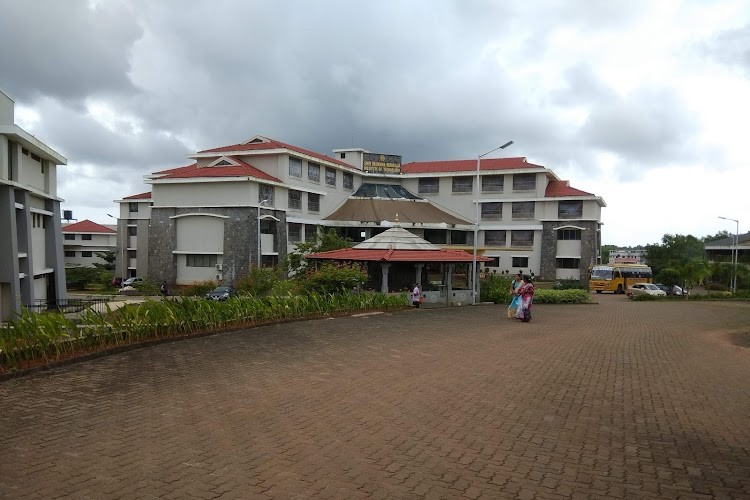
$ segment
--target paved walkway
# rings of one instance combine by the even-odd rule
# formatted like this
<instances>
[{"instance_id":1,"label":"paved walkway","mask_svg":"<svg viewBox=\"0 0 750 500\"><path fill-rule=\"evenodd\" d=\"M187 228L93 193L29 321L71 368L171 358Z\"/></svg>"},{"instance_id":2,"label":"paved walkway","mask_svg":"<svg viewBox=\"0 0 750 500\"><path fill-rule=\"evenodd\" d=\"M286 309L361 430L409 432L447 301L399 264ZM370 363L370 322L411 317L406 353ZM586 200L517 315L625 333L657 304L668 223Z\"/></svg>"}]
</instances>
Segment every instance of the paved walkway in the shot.
<instances>
[{"instance_id":1,"label":"paved walkway","mask_svg":"<svg viewBox=\"0 0 750 500\"><path fill-rule=\"evenodd\" d=\"M750 498L750 348L737 345L750 336L750 303L631 302L622 296L597 295L598 306L536 306L534 320L527 324L505 319L502 306L486 306L406 311L277 325L160 345L60 368L54 371L0 382L0 498L442 498Z\"/></svg>"}]
</instances>

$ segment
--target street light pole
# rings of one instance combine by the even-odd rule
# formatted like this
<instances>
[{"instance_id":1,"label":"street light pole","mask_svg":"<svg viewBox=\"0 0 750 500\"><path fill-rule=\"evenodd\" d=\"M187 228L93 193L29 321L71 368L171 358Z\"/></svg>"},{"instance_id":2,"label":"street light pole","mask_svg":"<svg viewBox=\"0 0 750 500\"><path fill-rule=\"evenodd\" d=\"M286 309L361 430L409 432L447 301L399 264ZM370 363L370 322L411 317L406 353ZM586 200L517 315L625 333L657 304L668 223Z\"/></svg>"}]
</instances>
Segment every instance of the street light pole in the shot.
<instances>
[{"instance_id":1,"label":"street light pole","mask_svg":"<svg viewBox=\"0 0 750 500\"><path fill-rule=\"evenodd\" d=\"M472 304L474 305L478 302L477 293L477 284L478 278L477 267L478 233L480 213L479 201L480 189L480 170L481 158L495 151L507 148L515 142L511 140L500 146L495 148L492 150L477 156L476 170L475 197L475 216L474 227L473 248L472 271Z\"/></svg>"},{"instance_id":2,"label":"street light pole","mask_svg":"<svg viewBox=\"0 0 750 500\"><path fill-rule=\"evenodd\" d=\"M737 277L738 253L739 249L738 247L739 239L738 241L739 229L739 220L731 218L719 216L718 218L725 220L734 221L736 224L736 230L735 235L733 239L732 258L733 270L732 289L732 293L736 293Z\"/></svg>"}]
</instances>

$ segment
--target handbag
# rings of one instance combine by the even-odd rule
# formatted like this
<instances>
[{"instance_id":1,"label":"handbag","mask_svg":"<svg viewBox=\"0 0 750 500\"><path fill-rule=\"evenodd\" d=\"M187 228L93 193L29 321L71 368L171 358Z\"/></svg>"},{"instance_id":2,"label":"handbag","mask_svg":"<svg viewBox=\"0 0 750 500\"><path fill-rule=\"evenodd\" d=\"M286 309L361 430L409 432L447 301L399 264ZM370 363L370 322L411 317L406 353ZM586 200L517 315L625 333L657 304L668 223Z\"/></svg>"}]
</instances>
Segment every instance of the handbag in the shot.
<instances>
[{"instance_id":1,"label":"handbag","mask_svg":"<svg viewBox=\"0 0 750 500\"><path fill-rule=\"evenodd\" d=\"M420 304L424 302L424 297L420 296L419 299L419 301L418 301Z\"/></svg>"}]
</instances>

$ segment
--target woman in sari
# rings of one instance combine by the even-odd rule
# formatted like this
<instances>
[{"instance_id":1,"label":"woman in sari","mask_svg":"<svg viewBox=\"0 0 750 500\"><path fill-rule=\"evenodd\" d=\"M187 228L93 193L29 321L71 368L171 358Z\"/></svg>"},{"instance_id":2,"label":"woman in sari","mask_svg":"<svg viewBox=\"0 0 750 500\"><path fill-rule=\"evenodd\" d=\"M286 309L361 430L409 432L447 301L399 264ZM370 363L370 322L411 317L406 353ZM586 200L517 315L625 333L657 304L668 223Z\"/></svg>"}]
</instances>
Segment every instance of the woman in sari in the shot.
<instances>
[{"instance_id":1,"label":"woman in sari","mask_svg":"<svg viewBox=\"0 0 750 500\"><path fill-rule=\"evenodd\" d=\"M509 291L512 299L508 308L508 318L514 318L521 298L517 293L518 288L523 284L521 272L519 272L514 278L511 284Z\"/></svg>"},{"instance_id":2,"label":"woman in sari","mask_svg":"<svg viewBox=\"0 0 750 500\"><path fill-rule=\"evenodd\" d=\"M516 319L526 322L531 321L531 310L533 301L534 289L531 279L528 275L523 275L523 282L516 292L520 298L520 302L515 315Z\"/></svg>"}]
</instances>

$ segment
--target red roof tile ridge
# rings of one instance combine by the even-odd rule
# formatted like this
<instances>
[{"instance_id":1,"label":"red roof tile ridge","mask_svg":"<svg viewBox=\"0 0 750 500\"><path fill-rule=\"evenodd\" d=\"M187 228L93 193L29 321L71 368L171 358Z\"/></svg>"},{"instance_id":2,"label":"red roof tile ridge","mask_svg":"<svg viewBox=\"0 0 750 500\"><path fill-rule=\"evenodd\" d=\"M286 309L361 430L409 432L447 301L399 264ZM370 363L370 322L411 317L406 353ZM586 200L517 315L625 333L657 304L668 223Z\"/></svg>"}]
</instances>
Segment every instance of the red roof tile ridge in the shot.
<instances>
[{"instance_id":1,"label":"red roof tile ridge","mask_svg":"<svg viewBox=\"0 0 750 500\"><path fill-rule=\"evenodd\" d=\"M125 197L122 199L147 199L152 197L152 193L150 190L149 192L145 192Z\"/></svg>"},{"instance_id":2,"label":"red roof tile ridge","mask_svg":"<svg viewBox=\"0 0 750 500\"><path fill-rule=\"evenodd\" d=\"M65 225L62 229L63 232L75 232L98 233L109 233L116 234L116 231L110 228L92 221L88 219L83 220L72 224Z\"/></svg>"}]
</instances>

